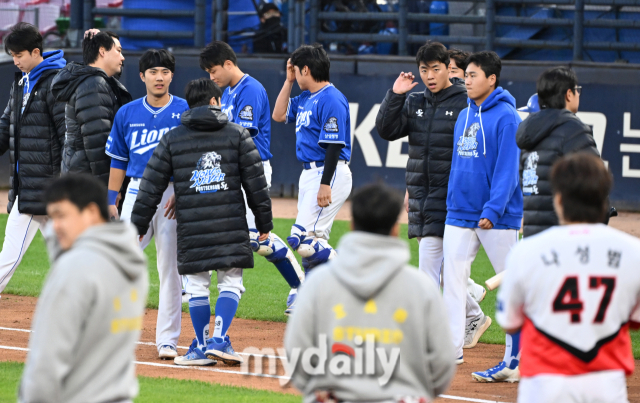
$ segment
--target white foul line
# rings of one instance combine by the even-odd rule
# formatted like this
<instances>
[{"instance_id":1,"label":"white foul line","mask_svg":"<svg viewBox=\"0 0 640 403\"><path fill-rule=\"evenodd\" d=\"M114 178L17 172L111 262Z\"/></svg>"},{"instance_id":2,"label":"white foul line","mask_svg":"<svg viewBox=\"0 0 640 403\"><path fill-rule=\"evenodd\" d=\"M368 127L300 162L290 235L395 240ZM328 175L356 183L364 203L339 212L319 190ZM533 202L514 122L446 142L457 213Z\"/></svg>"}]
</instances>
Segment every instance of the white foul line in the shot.
<instances>
[{"instance_id":1,"label":"white foul line","mask_svg":"<svg viewBox=\"0 0 640 403\"><path fill-rule=\"evenodd\" d=\"M271 378L282 379L290 379L285 376L272 375L266 374L245 373L237 371L225 370L213 368L194 366L182 366L147 362L135 361L134 363L138 365L143 365L159 367L164 367L174 369L191 369L205 371L224 373ZM477 403L508 403L494 400L488 400L448 395L439 395L438 397L447 399L470 402ZM0 346L0 349L23 351L29 351L29 349L9 346ZM1 327L0 330L26 332L30 334L31 330ZM152 346L156 346L156 343L146 342L138 342L136 344ZM180 349L188 349L188 347L180 346L176 347ZM238 353L239 354L250 356L254 354ZM263 356L265 357L282 358L278 356Z\"/></svg>"}]
</instances>

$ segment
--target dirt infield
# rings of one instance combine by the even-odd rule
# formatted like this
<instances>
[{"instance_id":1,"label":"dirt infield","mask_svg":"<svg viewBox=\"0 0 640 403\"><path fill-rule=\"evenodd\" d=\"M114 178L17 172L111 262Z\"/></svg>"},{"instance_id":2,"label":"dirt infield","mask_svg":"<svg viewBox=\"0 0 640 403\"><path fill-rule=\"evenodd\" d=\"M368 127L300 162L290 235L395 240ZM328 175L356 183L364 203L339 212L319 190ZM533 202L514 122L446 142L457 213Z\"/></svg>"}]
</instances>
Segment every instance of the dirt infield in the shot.
<instances>
[{"instance_id":1,"label":"dirt infield","mask_svg":"<svg viewBox=\"0 0 640 403\"><path fill-rule=\"evenodd\" d=\"M158 360L155 344L155 323L157 314L157 310L146 310L141 341L136 352L138 362L137 369L138 374L153 377L167 377L179 379L198 380L227 385L241 386L285 393L298 394L294 388L280 385L279 379L242 374L239 367L230 367L220 363L213 367L185 368L174 366L171 361ZM504 346L480 344L476 348L465 351L465 364L459 366L453 383L446 395L452 398L439 398L437 402L512 402L516 400L517 384L483 384L472 381L470 372L486 369L501 361L504 350ZM0 361L25 361L27 351L6 349L8 348L27 349L28 343L29 331L37 298L5 295L0 300ZM282 346L285 324L241 319L235 319L229 333L236 351L241 352L248 347L264 348L269 347L275 350ZM182 323L182 332L179 342L179 352L184 353L194 334L188 314L183 314ZM637 373L628 379L629 401L640 401L640 377ZM275 376L283 376L285 372L279 363ZM255 372L253 363L249 371ZM264 374L267 374L267 368L264 364ZM475 399L482 400L468 400L464 398Z\"/></svg>"}]
</instances>

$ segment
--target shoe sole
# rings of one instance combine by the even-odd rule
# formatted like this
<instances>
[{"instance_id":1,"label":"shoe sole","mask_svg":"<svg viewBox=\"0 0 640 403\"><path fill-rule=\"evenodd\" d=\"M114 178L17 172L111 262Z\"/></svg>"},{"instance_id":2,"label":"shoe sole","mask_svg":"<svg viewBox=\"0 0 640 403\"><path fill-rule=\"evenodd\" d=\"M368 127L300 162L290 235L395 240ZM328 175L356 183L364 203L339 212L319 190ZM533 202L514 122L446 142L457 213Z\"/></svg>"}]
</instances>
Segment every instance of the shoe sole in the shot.
<instances>
[{"instance_id":1,"label":"shoe sole","mask_svg":"<svg viewBox=\"0 0 640 403\"><path fill-rule=\"evenodd\" d=\"M172 355L162 354L164 355L159 355L159 359L164 360L174 359L179 356L176 354L178 353Z\"/></svg>"},{"instance_id":2,"label":"shoe sole","mask_svg":"<svg viewBox=\"0 0 640 403\"><path fill-rule=\"evenodd\" d=\"M464 363L464 360L462 359L456 359L455 362L456 365L460 365Z\"/></svg>"},{"instance_id":3,"label":"shoe sole","mask_svg":"<svg viewBox=\"0 0 640 403\"><path fill-rule=\"evenodd\" d=\"M484 287L483 289L483 294L479 300L477 302L479 303L483 301L486 296L487 292L487 291Z\"/></svg>"},{"instance_id":4,"label":"shoe sole","mask_svg":"<svg viewBox=\"0 0 640 403\"><path fill-rule=\"evenodd\" d=\"M467 349L474 348L483 334L490 326L492 322L491 318L488 316L486 316L486 320L482 326L478 329L471 343L467 345L463 346L463 349Z\"/></svg>"},{"instance_id":5,"label":"shoe sole","mask_svg":"<svg viewBox=\"0 0 640 403\"><path fill-rule=\"evenodd\" d=\"M497 380L490 377L484 377L474 373L472 373L472 378L476 381L482 383L496 383L500 382L515 383L519 382L519 378L514 378L510 377L506 379L502 380Z\"/></svg>"},{"instance_id":6,"label":"shoe sole","mask_svg":"<svg viewBox=\"0 0 640 403\"><path fill-rule=\"evenodd\" d=\"M187 361L179 363L174 361L174 364L180 366L212 366L217 364L217 360L205 359L207 360L202 359L200 360L195 360Z\"/></svg>"},{"instance_id":7,"label":"shoe sole","mask_svg":"<svg viewBox=\"0 0 640 403\"><path fill-rule=\"evenodd\" d=\"M232 356L222 352L215 350L209 350L205 351L205 355L209 358L213 360L218 360L229 366L237 366L242 364L243 362L242 358Z\"/></svg>"}]
</instances>

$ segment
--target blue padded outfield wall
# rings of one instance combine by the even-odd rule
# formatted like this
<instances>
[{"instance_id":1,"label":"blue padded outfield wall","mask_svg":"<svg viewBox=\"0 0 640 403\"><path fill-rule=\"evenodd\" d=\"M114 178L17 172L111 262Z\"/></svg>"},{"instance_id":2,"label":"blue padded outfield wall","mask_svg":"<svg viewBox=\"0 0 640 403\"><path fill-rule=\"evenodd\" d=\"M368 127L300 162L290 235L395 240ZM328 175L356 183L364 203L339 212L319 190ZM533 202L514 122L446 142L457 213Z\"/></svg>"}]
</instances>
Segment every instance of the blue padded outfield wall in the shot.
<instances>
[{"instance_id":1,"label":"blue padded outfield wall","mask_svg":"<svg viewBox=\"0 0 640 403\"><path fill-rule=\"evenodd\" d=\"M616 180L611 198L615 207L640 211L640 107L640 70L637 65L602 65L585 64L573 66L583 87L579 117L594 127L594 138ZM368 59L333 56L331 70L331 82L347 96L351 106L354 146L351 167L355 187L380 178L404 192L404 176L408 147L406 142L398 141L390 143L380 139L374 127L376 114L380 103L400 71L412 71L419 78L418 70L411 58L385 60L379 57ZM295 126L272 122L273 183L272 188L273 195L293 196L297 191L298 178L302 168L295 158ZM555 64L536 62L507 62L503 63L501 82L517 99L518 106L524 106L530 95L535 92L535 80L542 71ZM240 57L238 63L240 68L260 81L266 87L272 109L285 77L285 58ZM198 52L176 53L176 72L171 88L172 93L182 97L187 81L208 75L198 67ZM145 88L138 75L138 60L140 52L125 52L125 70L122 81L135 98L144 96ZM8 186L8 158L6 153L0 161L0 186ZM12 80L0 80L0 105L6 105ZM0 77L11 77L16 69L10 61L0 65ZM76 50L74 55L66 54L67 60L79 60L80 56ZM415 90L425 90L421 83ZM300 92L295 84L294 95Z\"/></svg>"}]
</instances>

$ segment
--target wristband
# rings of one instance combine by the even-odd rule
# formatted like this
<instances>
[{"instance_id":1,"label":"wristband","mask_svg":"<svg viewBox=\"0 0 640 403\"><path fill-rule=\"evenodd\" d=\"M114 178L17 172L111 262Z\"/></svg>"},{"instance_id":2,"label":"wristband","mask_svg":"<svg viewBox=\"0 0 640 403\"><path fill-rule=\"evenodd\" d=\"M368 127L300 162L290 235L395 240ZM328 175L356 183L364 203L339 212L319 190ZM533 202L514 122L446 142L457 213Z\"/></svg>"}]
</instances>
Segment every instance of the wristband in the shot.
<instances>
[{"instance_id":1,"label":"wristband","mask_svg":"<svg viewBox=\"0 0 640 403\"><path fill-rule=\"evenodd\" d=\"M119 192L114 190L108 190L108 205L114 205L116 204L116 200Z\"/></svg>"}]
</instances>

